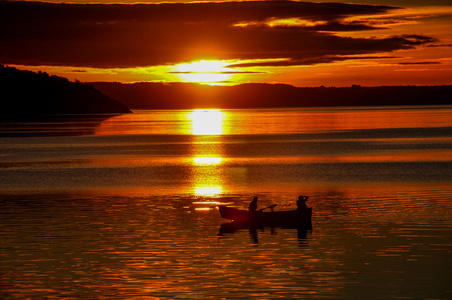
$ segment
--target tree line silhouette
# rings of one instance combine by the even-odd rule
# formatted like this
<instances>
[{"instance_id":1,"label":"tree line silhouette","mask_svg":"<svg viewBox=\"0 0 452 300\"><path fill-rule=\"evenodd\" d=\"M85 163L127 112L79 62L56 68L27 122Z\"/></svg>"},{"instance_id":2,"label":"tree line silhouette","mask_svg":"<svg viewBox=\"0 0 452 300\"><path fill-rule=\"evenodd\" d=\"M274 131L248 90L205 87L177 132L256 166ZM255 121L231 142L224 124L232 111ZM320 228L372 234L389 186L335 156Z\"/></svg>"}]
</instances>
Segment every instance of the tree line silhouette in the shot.
<instances>
[{"instance_id":1,"label":"tree line silhouette","mask_svg":"<svg viewBox=\"0 0 452 300\"><path fill-rule=\"evenodd\" d=\"M118 114L131 112L126 106L118 101L111 98L89 84L85 84L80 82L72 82L65 78L56 76L51 76L43 72L38 72L24 71L11 67L0 65L0 83L1 105L0 116L4 119L10 119L21 118L29 116L46 115L76 114L80 115L99 114Z\"/></svg>"},{"instance_id":2,"label":"tree line silhouette","mask_svg":"<svg viewBox=\"0 0 452 300\"><path fill-rule=\"evenodd\" d=\"M149 82L128 84L113 82L94 82L93 85L107 95L119 100L132 109L181 109L204 108L254 108L332 106L377 106L400 105L447 105L452 104L452 85L436 86L395 86L363 87L356 85L349 87L296 87L284 84L251 83L232 86L211 86L192 83L153 83Z\"/></svg>"}]
</instances>

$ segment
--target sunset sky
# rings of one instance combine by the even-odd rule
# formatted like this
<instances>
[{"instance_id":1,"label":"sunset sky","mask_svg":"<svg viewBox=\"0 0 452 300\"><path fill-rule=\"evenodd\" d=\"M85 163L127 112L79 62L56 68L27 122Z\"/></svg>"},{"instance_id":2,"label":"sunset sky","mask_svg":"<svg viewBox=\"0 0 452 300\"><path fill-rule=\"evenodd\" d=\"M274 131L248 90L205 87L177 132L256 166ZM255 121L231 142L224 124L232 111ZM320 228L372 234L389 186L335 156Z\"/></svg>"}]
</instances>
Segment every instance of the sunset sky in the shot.
<instances>
[{"instance_id":1,"label":"sunset sky","mask_svg":"<svg viewBox=\"0 0 452 300\"><path fill-rule=\"evenodd\" d=\"M104 81L137 82L146 81L169 82L179 81L229 85L250 82L284 83L299 86L348 86L355 84L366 86L391 85L433 85L452 84L452 0L422 0L352 1L332 3L328 1L306 2L284 1L203 2L177 1L157 2L105 1L73 1L69 4L44 2L0 1L0 63L22 69L44 72L82 81Z\"/></svg>"}]
</instances>

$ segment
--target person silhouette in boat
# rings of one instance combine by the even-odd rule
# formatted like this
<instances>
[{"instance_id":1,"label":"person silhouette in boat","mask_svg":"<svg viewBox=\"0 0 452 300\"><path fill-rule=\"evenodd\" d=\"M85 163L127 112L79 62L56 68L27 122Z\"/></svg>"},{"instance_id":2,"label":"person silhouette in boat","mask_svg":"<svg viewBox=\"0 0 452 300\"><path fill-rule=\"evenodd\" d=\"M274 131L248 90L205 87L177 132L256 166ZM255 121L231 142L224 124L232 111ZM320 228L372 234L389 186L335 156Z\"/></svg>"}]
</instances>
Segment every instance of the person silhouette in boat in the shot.
<instances>
[{"instance_id":1,"label":"person silhouette in boat","mask_svg":"<svg viewBox=\"0 0 452 300\"><path fill-rule=\"evenodd\" d=\"M311 216L312 212L312 208L307 208L306 203L309 197L307 196L300 195L298 198L297 203L297 208L298 214L302 217L304 221L300 224L299 231L302 230L304 231L308 230L312 230Z\"/></svg>"},{"instance_id":2,"label":"person silhouette in boat","mask_svg":"<svg viewBox=\"0 0 452 300\"><path fill-rule=\"evenodd\" d=\"M254 197L252 201L250 202L249 207L249 212L256 212L257 208L257 205L258 197Z\"/></svg>"},{"instance_id":3,"label":"person silhouette in boat","mask_svg":"<svg viewBox=\"0 0 452 300\"><path fill-rule=\"evenodd\" d=\"M298 211L304 212L308 210L308 208L306 204L306 200L307 201L309 197L307 196L300 195L298 198L297 203L297 207Z\"/></svg>"}]
</instances>

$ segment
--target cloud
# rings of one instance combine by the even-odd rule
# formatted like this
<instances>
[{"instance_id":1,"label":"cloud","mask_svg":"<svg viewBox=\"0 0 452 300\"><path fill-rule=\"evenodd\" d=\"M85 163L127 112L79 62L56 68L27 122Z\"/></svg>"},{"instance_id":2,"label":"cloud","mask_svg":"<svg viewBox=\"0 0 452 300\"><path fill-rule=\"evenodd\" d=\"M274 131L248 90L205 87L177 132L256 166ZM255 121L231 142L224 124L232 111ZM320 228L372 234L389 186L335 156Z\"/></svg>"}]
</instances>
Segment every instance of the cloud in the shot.
<instances>
[{"instance_id":1,"label":"cloud","mask_svg":"<svg viewBox=\"0 0 452 300\"><path fill-rule=\"evenodd\" d=\"M403 62L397 63L400 65L432 65L441 64L441 62L433 61L423 61L419 62Z\"/></svg>"},{"instance_id":2,"label":"cloud","mask_svg":"<svg viewBox=\"0 0 452 300\"><path fill-rule=\"evenodd\" d=\"M396 7L377 5L363 5L336 3L320 3L281 1L264 1L213 3L175 3L122 5L118 4L63 4L36 2L20 2L0 1L0 63L27 65L56 65L80 67L113 68L166 65L197 59L284 59L289 65L306 65L344 60L346 56L378 54L432 44L437 40L429 36L410 35L374 38L354 38L335 35L337 31L359 31L378 29L372 23L346 21L352 17L386 13ZM296 20L292 26L269 26L271 20Z\"/></svg>"},{"instance_id":3,"label":"cloud","mask_svg":"<svg viewBox=\"0 0 452 300\"><path fill-rule=\"evenodd\" d=\"M301 59L289 59L272 61L260 62L251 62L231 64L225 67L232 68L255 67L259 66L264 67L278 67L291 66L310 65L326 63L331 63L340 61L351 60L359 60L370 59L374 60L379 59L398 58L394 56L355 56L318 56L309 58Z\"/></svg>"}]
</instances>

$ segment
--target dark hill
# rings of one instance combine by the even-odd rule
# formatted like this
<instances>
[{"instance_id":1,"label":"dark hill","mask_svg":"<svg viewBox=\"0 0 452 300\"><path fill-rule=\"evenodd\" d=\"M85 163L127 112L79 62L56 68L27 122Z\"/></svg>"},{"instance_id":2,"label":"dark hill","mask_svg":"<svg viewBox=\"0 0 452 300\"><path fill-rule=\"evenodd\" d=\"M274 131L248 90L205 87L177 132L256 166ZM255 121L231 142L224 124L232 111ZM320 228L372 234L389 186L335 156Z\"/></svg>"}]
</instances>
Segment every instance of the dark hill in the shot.
<instances>
[{"instance_id":1,"label":"dark hill","mask_svg":"<svg viewBox=\"0 0 452 300\"><path fill-rule=\"evenodd\" d=\"M255 83L232 86L210 86L188 83L140 83L128 84L105 82L97 82L92 84L104 93L121 101L131 108L142 109L231 108L293 107L320 106L369 106L392 105L441 105L452 104L452 86L398 86L364 87L356 86L340 88L330 87L303 88L280 84L265 84Z\"/></svg>"},{"instance_id":2,"label":"dark hill","mask_svg":"<svg viewBox=\"0 0 452 300\"><path fill-rule=\"evenodd\" d=\"M25 117L42 115L71 114L85 115L94 114L114 114L129 113L130 111L125 105L103 94L91 85L78 82L71 82L65 78L54 76L50 76L46 73L41 72L37 73L29 71L22 71L12 67L0 65L0 84L1 98L0 102L1 106L0 115L3 119L12 119Z\"/></svg>"}]
</instances>

